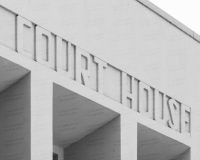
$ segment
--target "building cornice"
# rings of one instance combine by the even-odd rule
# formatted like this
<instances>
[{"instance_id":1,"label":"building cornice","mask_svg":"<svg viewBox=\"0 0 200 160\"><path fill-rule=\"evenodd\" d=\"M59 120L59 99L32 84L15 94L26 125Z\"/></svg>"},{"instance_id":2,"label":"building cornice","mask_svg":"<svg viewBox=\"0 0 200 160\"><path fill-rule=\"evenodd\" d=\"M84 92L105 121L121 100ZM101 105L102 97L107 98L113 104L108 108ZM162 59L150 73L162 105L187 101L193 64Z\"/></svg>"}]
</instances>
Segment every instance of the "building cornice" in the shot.
<instances>
[{"instance_id":1,"label":"building cornice","mask_svg":"<svg viewBox=\"0 0 200 160\"><path fill-rule=\"evenodd\" d=\"M135 0L137 1L148 8L155 13L164 19L177 28L192 38L200 43L200 35L195 32L189 28L185 25L181 23L181 22L174 18L164 11L148 0Z\"/></svg>"}]
</instances>

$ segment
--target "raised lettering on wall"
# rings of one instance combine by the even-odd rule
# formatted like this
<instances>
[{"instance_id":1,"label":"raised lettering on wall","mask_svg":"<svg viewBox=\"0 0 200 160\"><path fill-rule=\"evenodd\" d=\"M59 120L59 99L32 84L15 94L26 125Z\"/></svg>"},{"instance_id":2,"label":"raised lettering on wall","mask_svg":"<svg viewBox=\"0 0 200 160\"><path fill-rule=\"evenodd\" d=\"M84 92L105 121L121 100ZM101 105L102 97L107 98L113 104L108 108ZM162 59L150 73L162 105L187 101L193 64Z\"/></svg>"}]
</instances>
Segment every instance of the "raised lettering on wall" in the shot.
<instances>
[{"instance_id":1,"label":"raised lettering on wall","mask_svg":"<svg viewBox=\"0 0 200 160\"><path fill-rule=\"evenodd\" d=\"M62 51L62 38L61 38L57 36L56 37L56 51L57 59L56 57L57 63L57 71L62 74L68 77L69 79L70 77L72 68L70 59L71 53L70 55L71 51L71 43L68 42L67 45L67 53Z\"/></svg>"},{"instance_id":2,"label":"raised lettering on wall","mask_svg":"<svg viewBox=\"0 0 200 160\"><path fill-rule=\"evenodd\" d=\"M178 109L178 105L176 101L173 99L169 99L168 102L169 106L168 104L169 108L170 118L167 122L168 122L169 127L175 130L179 129L178 128L178 123L176 118L175 117L175 109L176 111Z\"/></svg>"},{"instance_id":3,"label":"raised lettering on wall","mask_svg":"<svg viewBox=\"0 0 200 160\"><path fill-rule=\"evenodd\" d=\"M96 57L94 57L94 62L98 64L98 69L97 73L98 72L97 77L98 81L97 79L98 84L97 82L98 89L98 92L102 94L103 94L103 83L104 69L105 68L107 67L107 63L103 61Z\"/></svg>"},{"instance_id":4,"label":"raised lettering on wall","mask_svg":"<svg viewBox=\"0 0 200 160\"><path fill-rule=\"evenodd\" d=\"M36 26L36 61L52 69L54 69L55 65L55 56L53 52L52 45L52 36L50 32L38 26ZM43 45L44 44L46 45Z\"/></svg>"},{"instance_id":5,"label":"raised lettering on wall","mask_svg":"<svg viewBox=\"0 0 200 160\"><path fill-rule=\"evenodd\" d=\"M82 81L85 86L90 87L90 69L91 65L90 64L91 62L89 53L86 52L81 49L77 48L76 49L76 60L75 64L76 72L76 81L80 83L82 83ZM85 59L85 65L82 61L82 59Z\"/></svg>"},{"instance_id":6,"label":"raised lettering on wall","mask_svg":"<svg viewBox=\"0 0 200 160\"><path fill-rule=\"evenodd\" d=\"M139 80L131 75L92 55L64 39L27 20L20 16L17 16L17 28L16 32L17 36L17 52L27 57L37 61L37 62L62 74L69 78L70 78L120 103L156 121L177 131L189 136L191 135L191 108L186 106L172 98ZM30 43L32 44L28 47L27 47ZM24 41L28 39L28 42Z\"/></svg>"},{"instance_id":7,"label":"raised lettering on wall","mask_svg":"<svg viewBox=\"0 0 200 160\"><path fill-rule=\"evenodd\" d=\"M139 85L139 112L144 115L150 118L151 117L150 104L150 87L142 82L140 80ZM146 97L146 101L145 99Z\"/></svg>"},{"instance_id":8,"label":"raised lettering on wall","mask_svg":"<svg viewBox=\"0 0 200 160\"><path fill-rule=\"evenodd\" d=\"M161 94L162 96L163 97L159 98L159 94L160 94L158 90L154 89L154 119L160 123L165 125L166 121L166 110L167 112L166 103L166 96L165 94Z\"/></svg>"},{"instance_id":9,"label":"raised lettering on wall","mask_svg":"<svg viewBox=\"0 0 200 160\"><path fill-rule=\"evenodd\" d=\"M127 88L128 88L127 82L128 84L127 77L128 75L124 72L122 72L122 104L126 106L127 106L128 100L130 103L130 108L134 108L134 96L137 96L133 94L134 90L134 77L131 76L130 79L131 79L130 82L130 91L129 93Z\"/></svg>"},{"instance_id":10,"label":"raised lettering on wall","mask_svg":"<svg viewBox=\"0 0 200 160\"><path fill-rule=\"evenodd\" d=\"M24 45L24 27L26 27L30 29L32 27L31 22L21 17L22 16L17 16L17 52L26 56L34 60L35 56L34 58L34 53L32 54L26 51L25 52Z\"/></svg>"}]
</instances>

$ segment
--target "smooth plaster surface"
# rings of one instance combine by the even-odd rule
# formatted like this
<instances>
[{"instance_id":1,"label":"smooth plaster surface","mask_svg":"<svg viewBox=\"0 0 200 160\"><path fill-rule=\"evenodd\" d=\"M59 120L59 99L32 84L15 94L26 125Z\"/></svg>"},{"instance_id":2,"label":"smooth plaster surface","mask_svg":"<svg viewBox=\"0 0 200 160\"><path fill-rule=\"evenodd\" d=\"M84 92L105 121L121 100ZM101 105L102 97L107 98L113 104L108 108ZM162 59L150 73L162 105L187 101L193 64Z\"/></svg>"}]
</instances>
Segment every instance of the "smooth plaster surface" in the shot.
<instances>
[{"instance_id":1,"label":"smooth plaster surface","mask_svg":"<svg viewBox=\"0 0 200 160\"><path fill-rule=\"evenodd\" d=\"M53 143L52 124L53 119L52 115L53 103L52 99L53 95L53 82L62 86L93 101L118 113L121 115L121 141L123 142L121 146L121 153L122 159L137 157L137 134L134 135L131 131L137 130L137 122L147 126L161 133L179 141L190 146L191 142L190 138L187 138L179 133L172 130L151 120L148 118L123 106L123 105L111 99L80 84L41 65L38 65L38 63L24 57L11 50L4 46L0 46L1 56L15 63L20 64L27 69L31 70L31 97L32 101L31 108L31 134L32 132L31 141L32 141L31 146L32 159L37 159L39 158L48 159L52 157L53 148L52 147Z\"/></svg>"},{"instance_id":2,"label":"smooth plaster surface","mask_svg":"<svg viewBox=\"0 0 200 160\"><path fill-rule=\"evenodd\" d=\"M200 155L199 151L200 143L199 137L200 131L199 117L200 111L199 107L200 103L200 81L199 70L200 72L199 57L200 47L198 42L191 38L159 16L136 1L126 0L122 1L118 0L114 1L109 0L97 1L86 0L84 1L73 0L65 1L61 0L57 1L50 0L38 1L28 1L22 0L16 1L10 0L2 1L2 4L20 12L22 16L35 20L48 29L51 28L53 33L58 33L86 50L108 62L115 65L124 70L141 79L147 83L176 98L183 102L192 108L192 138L188 140L183 138L181 135L163 127L136 113L130 113L136 121L139 121L156 130L164 134L191 145L191 152L192 160L198 159ZM78 84L61 75L25 58L13 51L5 47L14 48L14 43L12 15L2 13L1 20L6 23L12 23L8 29L11 36L5 37L3 28L0 33L6 39L2 42L4 46L0 46L1 56L25 67L33 72L35 76L35 81L42 81L40 85L33 92L37 100L33 105L37 106L37 101L46 106L52 107L51 99L52 93L51 86L53 82L57 83L99 103L124 115L125 116L130 110L119 104L101 95ZM33 156L37 157L41 156L45 159L51 158L45 155L53 152L47 145L53 144L49 141L53 136L48 132L52 129L49 123L45 131L49 137L47 138L48 144L40 146L45 150L36 149L38 146L33 147ZM42 121L42 117L38 112L38 117L33 118L33 122L36 126L42 122L45 126L46 121ZM40 102L38 92L41 96L48 92L49 97L47 96L45 102ZM34 133L32 139L42 141L41 137ZM52 117L48 117L47 121L52 119ZM49 76L44 78L44 73ZM6 22L9 18L12 21Z\"/></svg>"},{"instance_id":3,"label":"smooth plaster surface","mask_svg":"<svg viewBox=\"0 0 200 160\"><path fill-rule=\"evenodd\" d=\"M111 63L139 78L149 84L154 86L184 102L188 105L194 100L193 96L188 96L187 93L194 93L196 90L195 84L198 83L198 77L196 77L198 69L198 59L199 43L195 41L187 35L147 8L136 1L125 0L125 1L89 1L89 0L81 2L77 1L61 1L46 0L44 1L19 1L14 3L13 1L2 1L2 4L8 4L4 6L14 7L25 17L33 19L47 29L51 28L51 31L63 37L106 61ZM191 79L186 77L195 77ZM25 9L21 9L22 5ZM50 12L52 16L48 16Z\"/></svg>"}]
</instances>

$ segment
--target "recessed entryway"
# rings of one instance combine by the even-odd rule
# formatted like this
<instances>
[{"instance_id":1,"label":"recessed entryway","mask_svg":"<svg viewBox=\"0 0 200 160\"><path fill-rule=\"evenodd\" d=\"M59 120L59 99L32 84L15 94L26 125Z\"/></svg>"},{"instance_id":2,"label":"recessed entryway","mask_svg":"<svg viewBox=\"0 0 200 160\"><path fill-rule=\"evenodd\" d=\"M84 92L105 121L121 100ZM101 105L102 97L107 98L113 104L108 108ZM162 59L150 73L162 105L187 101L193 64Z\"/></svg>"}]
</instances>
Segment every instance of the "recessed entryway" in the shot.
<instances>
[{"instance_id":1,"label":"recessed entryway","mask_svg":"<svg viewBox=\"0 0 200 160\"><path fill-rule=\"evenodd\" d=\"M116 143L120 143L120 119L116 120L119 114L95 102L73 92L67 89L56 84L54 84L53 91L53 144L54 152L58 154L58 160L60 159L60 156L66 157L73 156L73 154L68 152L69 150L72 151L70 147L75 145L75 143L80 143L83 148L79 149L83 151L86 148L90 149L94 149L96 145L100 146L105 149L107 141L106 139L110 139L112 137L117 137ZM117 152L115 153L120 153L115 146L113 150L112 148L112 153ZM85 137L89 137L89 142L83 142L87 138ZM90 153L86 153L86 155L91 155ZM114 126L115 131L112 130ZM82 155L81 151L78 153ZM93 153L98 154L97 158L100 153ZM67 160L70 158L65 158ZM92 138L94 134L94 138Z\"/></svg>"},{"instance_id":2,"label":"recessed entryway","mask_svg":"<svg viewBox=\"0 0 200 160\"><path fill-rule=\"evenodd\" d=\"M138 144L137 146L138 160L190 160L190 147L184 144L157 132L143 125L138 123Z\"/></svg>"}]
</instances>

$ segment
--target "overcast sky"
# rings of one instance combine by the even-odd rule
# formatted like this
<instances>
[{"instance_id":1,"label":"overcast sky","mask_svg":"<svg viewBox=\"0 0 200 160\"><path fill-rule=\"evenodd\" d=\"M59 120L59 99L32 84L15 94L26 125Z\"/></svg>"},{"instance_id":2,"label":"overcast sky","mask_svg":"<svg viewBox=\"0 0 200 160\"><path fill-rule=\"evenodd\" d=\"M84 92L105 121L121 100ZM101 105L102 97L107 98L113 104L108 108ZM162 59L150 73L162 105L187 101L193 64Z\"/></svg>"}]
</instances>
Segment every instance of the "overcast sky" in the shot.
<instances>
[{"instance_id":1,"label":"overcast sky","mask_svg":"<svg viewBox=\"0 0 200 160\"><path fill-rule=\"evenodd\" d=\"M200 35L200 0L150 0L150 1L163 10L182 23Z\"/></svg>"}]
</instances>

